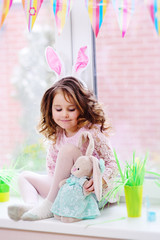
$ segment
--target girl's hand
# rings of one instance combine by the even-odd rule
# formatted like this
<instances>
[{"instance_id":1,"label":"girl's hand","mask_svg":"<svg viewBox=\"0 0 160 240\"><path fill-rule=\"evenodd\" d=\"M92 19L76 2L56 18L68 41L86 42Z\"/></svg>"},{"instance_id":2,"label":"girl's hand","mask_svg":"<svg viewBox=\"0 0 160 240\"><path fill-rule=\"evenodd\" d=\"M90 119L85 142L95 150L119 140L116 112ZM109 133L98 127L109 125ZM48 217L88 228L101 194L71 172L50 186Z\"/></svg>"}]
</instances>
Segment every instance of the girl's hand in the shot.
<instances>
[{"instance_id":1,"label":"girl's hand","mask_svg":"<svg viewBox=\"0 0 160 240\"><path fill-rule=\"evenodd\" d=\"M93 179L91 179L85 182L83 188L84 186L84 190L89 193L94 192L94 190Z\"/></svg>"}]
</instances>

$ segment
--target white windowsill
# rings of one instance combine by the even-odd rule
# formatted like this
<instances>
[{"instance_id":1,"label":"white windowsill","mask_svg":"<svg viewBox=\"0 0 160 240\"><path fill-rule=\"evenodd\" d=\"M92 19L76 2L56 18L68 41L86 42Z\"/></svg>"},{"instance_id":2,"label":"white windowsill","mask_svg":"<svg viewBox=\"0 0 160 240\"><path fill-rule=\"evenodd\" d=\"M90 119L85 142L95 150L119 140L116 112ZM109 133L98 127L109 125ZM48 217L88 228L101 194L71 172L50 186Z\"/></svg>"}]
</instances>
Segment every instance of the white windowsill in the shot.
<instances>
[{"instance_id":1,"label":"white windowsill","mask_svg":"<svg viewBox=\"0 0 160 240\"><path fill-rule=\"evenodd\" d=\"M145 206L143 206L142 213L142 217L138 218L128 218L127 215L125 203L115 204L111 205L107 208L106 208L101 212L101 216L93 220L86 220L75 223L63 223L53 218L45 220L31 222L27 221L23 221L15 222L8 218L7 213L7 206L13 202L17 202L17 198L11 198L9 202L4 203L0 203L0 236L3 236L3 231L7 230L6 233L9 234L10 229L12 231L11 238L8 237L10 235L7 235L7 240L14 239L22 239L22 238L14 238L13 235L20 231L30 232L32 235L36 233L46 234L50 233L53 239L72 239L71 236L75 239L113 239L133 239L138 240L142 239L149 240L156 240L160 239L160 209L159 205L154 205L154 209L156 212L156 222L147 222L146 211ZM55 234L62 235L62 238L53 238ZM121 218L125 218L126 219L109 222L110 221L115 220ZM35 240L40 238L33 237ZM96 225L90 225L94 223ZM48 236L47 240L50 239ZM28 238L23 238L24 240ZM66 237L70 236L69 238Z\"/></svg>"}]
</instances>

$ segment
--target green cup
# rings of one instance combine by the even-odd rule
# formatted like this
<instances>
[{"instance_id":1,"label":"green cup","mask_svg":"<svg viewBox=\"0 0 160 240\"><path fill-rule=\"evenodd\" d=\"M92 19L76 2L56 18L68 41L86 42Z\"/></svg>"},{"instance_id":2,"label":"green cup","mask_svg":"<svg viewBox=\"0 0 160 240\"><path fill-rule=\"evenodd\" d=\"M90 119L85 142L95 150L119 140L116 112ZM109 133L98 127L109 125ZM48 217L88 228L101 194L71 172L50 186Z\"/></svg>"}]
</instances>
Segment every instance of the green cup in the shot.
<instances>
[{"instance_id":1,"label":"green cup","mask_svg":"<svg viewBox=\"0 0 160 240\"><path fill-rule=\"evenodd\" d=\"M1 180L0 185L0 202L5 202L9 200L9 186L3 182Z\"/></svg>"},{"instance_id":2,"label":"green cup","mask_svg":"<svg viewBox=\"0 0 160 240\"><path fill-rule=\"evenodd\" d=\"M143 186L126 186L128 185L124 186L125 195L127 211L128 217L139 217L141 216L142 206L143 189Z\"/></svg>"}]
</instances>

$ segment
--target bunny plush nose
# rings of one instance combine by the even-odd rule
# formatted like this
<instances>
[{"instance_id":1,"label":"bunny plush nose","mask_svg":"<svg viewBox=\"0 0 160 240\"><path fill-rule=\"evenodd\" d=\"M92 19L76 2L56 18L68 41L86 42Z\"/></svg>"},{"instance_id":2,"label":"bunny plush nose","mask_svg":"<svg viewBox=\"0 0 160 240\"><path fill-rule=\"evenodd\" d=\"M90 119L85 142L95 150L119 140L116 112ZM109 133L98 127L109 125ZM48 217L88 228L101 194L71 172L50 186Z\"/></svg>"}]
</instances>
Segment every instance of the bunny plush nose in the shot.
<instances>
[{"instance_id":1,"label":"bunny plush nose","mask_svg":"<svg viewBox=\"0 0 160 240\"><path fill-rule=\"evenodd\" d=\"M74 173L76 170L77 170L74 166L72 170L73 170Z\"/></svg>"}]
</instances>

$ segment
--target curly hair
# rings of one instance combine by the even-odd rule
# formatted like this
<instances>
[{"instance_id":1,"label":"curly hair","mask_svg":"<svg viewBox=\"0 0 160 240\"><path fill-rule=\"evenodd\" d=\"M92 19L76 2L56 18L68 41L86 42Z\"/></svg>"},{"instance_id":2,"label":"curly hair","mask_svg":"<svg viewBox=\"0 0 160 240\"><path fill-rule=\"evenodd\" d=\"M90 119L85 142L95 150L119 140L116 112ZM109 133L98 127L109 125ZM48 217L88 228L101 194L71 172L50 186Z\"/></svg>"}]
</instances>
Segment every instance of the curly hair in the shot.
<instances>
[{"instance_id":1,"label":"curly hair","mask_svg":"<svg viewBox=\"0 0 160 240\"><path fill-rule=\"evenodd\" d=\"M100 127L101 132L104 131L111 129L109 122L107 123L104 111L94 95L90 90L86 89L80 81L73 77L65 77L58 81L51 87L46 91L42 99L41 104L41 118L38 127L39 132L41 133L47 138L55 142L56 140L56 136L58 131L61 131L60 127L54 122L52 115L52 106L53 100L57 92L60 90L63 92L65 98L67 97L73 100L73 101L77 108L80 112L80 114L77 120L78 120L78 124L77 125L78 129L87 125L91 128L92 128L94 124L98 124Z\"/></svg>"}]
</instances>

